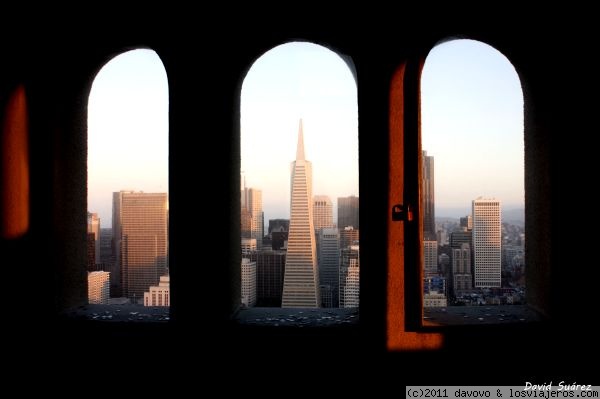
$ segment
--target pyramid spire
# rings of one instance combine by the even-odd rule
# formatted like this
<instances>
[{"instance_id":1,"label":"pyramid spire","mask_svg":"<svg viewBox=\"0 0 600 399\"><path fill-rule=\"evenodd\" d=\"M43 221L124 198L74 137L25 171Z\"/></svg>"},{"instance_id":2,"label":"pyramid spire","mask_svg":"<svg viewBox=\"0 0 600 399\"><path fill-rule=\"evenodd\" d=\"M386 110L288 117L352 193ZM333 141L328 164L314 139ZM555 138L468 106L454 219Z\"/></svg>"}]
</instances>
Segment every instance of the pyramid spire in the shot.
<instances>
[{"instance_id":1,"label":"pyramid spire","mask_svg":"<svg viewBox=\"0 0 600 399\"><path fill-rule=\"evenodd\" d=\"M303 131L303 124L302 119L300 119L299 124L298 142L297 147L297 151L296 160L305 160L304 148Z\"/></svg>"}]
</instances>

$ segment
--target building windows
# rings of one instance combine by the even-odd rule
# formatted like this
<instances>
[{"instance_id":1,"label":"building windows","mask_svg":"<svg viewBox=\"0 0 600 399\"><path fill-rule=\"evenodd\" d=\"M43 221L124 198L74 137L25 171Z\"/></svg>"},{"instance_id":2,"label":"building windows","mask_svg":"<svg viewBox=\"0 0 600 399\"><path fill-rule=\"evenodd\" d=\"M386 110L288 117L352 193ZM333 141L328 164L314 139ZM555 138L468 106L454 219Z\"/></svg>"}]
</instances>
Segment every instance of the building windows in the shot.
<instances>
[{"instance_id":1,"label":"building windows","mask_svg":"<svg viewBox=\"0 0 600 399\"><path fill-rule=\"evenodd\" d=\"M92 268L110 273L110 303L127 303L137 306L150 303L151 306L163 306L163 293L157 288L169 285L168 212L168 85L166 72L158 55L153 50L132 50L114 57L99 71L92 86L88 102L88 229L92 246L99 246L107 239L103 235L111 235L110 245L97 251Z\"/></svg>"},{"instance_id":2,"label":"building windows","mask_svg":"<svg viewBox=\"0 0 600 399\"><path fill-rule=\"evenodd\" d=\"M322 46L305 42L292 42L275 47L256 60L244 79L241 92L241 227L242 263L241 288L243 305L251 307L254 299L256 307L310 308L358 307L358 247L358 118L356 84L348 64L336 53ZM352 229L355 238L342 249L340 243L343 229ZM342 264L342 252L349 249L354 245L356 254L352 263ZM338 225L341 216L356 221L354 225ZM357 205L340 208L351 197Z\"/></svg>"}]
</instances>

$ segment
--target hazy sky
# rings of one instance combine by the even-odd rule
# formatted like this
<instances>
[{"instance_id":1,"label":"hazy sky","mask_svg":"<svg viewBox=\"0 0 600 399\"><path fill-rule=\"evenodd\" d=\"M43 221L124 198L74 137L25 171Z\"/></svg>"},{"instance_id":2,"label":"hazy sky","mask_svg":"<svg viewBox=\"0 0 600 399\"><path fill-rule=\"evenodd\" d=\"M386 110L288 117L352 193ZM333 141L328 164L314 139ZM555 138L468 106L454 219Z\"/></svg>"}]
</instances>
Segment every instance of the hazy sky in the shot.
<instances>
[{"instance_id":1,"label":"hazy sky","mask_svg":"<svg viewBox=\"0 0 600 399\"><path fill-rule=\"evenodd\" d=\"M295 157L299 118L303 118L306 158L313 162L313 194L330 196L336 206L337 196L358 195L358 116L355 81L347 65L336 53L315 44L297 42L278 46L261 56L250 69L243 83L241 99L241 163L248 187L262 189L266 228L270 218L289 218L290 163ZM426 61L422 78L422 148L435 158L436 216L457 216L469 213L471 200L481 195L501 199L505 208L523 207L524 198L523 107L522 90L515 70L502 54L485 44L469 40L457 40L434 47ZM126 189L160 192L168 192L168 83L166 73L158 55L150 50L134 50L115 57L98 73L90 94L88 112L88 210L100 213L102 228L111 226L111 192Z\"/></svg>"},{"instance_id":2,"label":"hazy sky","mask_svg":"<svg viewBox=\"0 0 600 399\"><path fill-rule=\"evenodd\" d=\"M90 93L88 105L88 211L98 212L101 219L101 227L110 227L112 223L112 191L131 190L149 192L168 192L168 82L164 67L156 52L149 50L134 50L122 54L112 59L100 70L95 79Z\"/></svg>"},{"instance_id":3,"label":"hazy sky","mask_svg":"<svg viewBox=\"0 0 600 399\"><path fill-rule=\"evenodd\" d=\"M480 196L500 198L505 209L524 208L524 161L523 98L519 78L513 66L500 52L481 42L470 40L455 40L434 47L428 56L422 74L421 92L422 132L422 148L434 157L435 171L435 194L436 216L457 216L470 214L471 200Z\"/></svg>"},{"instance_id":4,"label":"hazy sky","mask_svg":"<svg viewBox=\"0 0 600 399\"><path fill-rule=\"evenodd\" d=\"M297 42L275 47L260 57L253 65L244 79L241 96L241 164L248 187L262 189L266 229L270 218L289 218L290 184L290 163L295 160L299 120L303 118L305 158L313 163L313 195L329 195L336 209L338 196L358 195L358 119L356 86L355 81L346 63L335 53L324 47L309 43Z\"/></svg>"}]
</instances>

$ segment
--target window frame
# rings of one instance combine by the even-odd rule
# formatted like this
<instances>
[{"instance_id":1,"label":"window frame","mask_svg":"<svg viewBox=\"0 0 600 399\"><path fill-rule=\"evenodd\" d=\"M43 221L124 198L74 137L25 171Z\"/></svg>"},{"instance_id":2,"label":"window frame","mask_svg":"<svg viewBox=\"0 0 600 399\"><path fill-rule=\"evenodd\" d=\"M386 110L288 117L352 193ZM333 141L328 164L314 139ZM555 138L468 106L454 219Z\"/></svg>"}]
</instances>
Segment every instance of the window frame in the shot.
<instances>
[{"instance_id":1,"label":"window frame","mask_svg":"<svg viewBox=\"0 0 600 399\"><path fill-rule=\"evenodd\" d=\"M420 99L421 75L428 51L402 61L391 80L389 119L390 126L389 151L390 179L388 203L388 219L387 344L388 350L440 349L446 336L453 331L481 331L490 329L510 329L511 323L479 325L475 324L435 326L425 324L423 316L423 252L422 167L421 128ZM534 177L539 173L547 180L549 171L543 167L548 156L547 149L548 145L536 131L537 126L532 123L533 114L527 91L528 87L516 64L507 56L519 76L523 97L525 176L525 229L527 236L525 243L525 255L526 265L533 265L525 268L526 282L526 305L519 305L539 316L539 320L531 321L526 324L545 323L549 320L550 304L548 300L550 281L550 260L545 252L545 259L538 259L539 252L532 248L548 246L547 240L540 239L544 232L540 227L530 228L532 221L549 226L551 222L547 214L540 218L540 205L532 200L549 194L549 186L539 184ZM413 221L392 222L392 209L396 204L411 205ZM472 38L492 47L503 54L501 47L476 37ZM434 43L430 49L444 42L464 37L449 37ZM537 154L538 147L531 145L535 140L542 148L541 154ZM399 251L397 243L404 243L404 251Z\"/></svg>"}]
</instances>

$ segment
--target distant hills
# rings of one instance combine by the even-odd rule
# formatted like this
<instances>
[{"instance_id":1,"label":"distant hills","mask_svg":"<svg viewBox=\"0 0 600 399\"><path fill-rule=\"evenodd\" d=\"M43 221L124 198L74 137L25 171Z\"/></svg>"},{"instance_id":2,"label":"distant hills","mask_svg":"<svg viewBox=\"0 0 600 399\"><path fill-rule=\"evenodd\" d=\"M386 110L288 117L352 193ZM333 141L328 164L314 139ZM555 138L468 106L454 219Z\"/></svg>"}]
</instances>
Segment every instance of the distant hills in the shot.
<instances>
[{"instance_id":1,"label":"distant hills","mask_svg":"<svg viewBox=\"0 0 600 399\"><path fill-rule=\"evenodd\" d=\"M465 216L470 213L470 211L455 209L436 209L436 214L443 215L445 216L436 216L436 223L453 222L458 222L459 218ZM502 209L502 222L516 225L520 226L524 226L524 208L512 208L510 209Z\"/></svg>"},{"instance_id":2,"label":"distant hills","mask_svg":"<svg viewBox=\"0 0 600 399\"><path fill-rule=\"evenodd\" d=\"M502 222L508 223L520 226L524 226L524 208L519 208L515 209L502 209Z\"/></svg>"}]
</instances>

